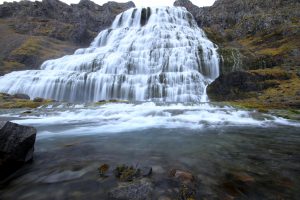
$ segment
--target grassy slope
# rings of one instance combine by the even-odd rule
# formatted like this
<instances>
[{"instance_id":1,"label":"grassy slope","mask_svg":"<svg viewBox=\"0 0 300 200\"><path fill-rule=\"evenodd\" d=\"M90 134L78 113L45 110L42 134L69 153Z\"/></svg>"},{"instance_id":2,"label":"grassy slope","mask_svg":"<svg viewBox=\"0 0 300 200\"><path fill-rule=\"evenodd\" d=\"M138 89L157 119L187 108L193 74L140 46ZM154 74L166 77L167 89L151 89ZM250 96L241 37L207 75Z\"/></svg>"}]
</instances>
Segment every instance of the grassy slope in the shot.
<instances>
[{"instance_id":1,"label":"grassy slope","mask_svg":"<svg viewBox=\"0 0 300 200\"><path fill-rule=\"evenodd\" d=\"M4 74L13 71L37 68L43 61L48 59L60 57L64 55L72 53L78 47L72 43L55 39L45 36L34 36L16 33L12 26L14 19L0 19L0 46L3 46L0 50L0 74Z\"/></svg>"}]
</instances>

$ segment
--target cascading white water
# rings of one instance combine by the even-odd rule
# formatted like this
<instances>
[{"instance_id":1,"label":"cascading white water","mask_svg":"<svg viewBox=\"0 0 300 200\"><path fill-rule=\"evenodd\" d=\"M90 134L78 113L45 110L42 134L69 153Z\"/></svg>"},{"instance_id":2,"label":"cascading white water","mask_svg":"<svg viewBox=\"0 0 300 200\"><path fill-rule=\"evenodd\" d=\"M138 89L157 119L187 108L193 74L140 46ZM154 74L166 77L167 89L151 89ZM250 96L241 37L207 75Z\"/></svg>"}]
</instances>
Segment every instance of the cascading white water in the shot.
<instances>
[{"instance_id":1,"label":"cascading white water","mask_svg":"<svg viewBox=\"0 0 300 200\"><path fill-rule=\"evenodd\" d=\"M195 102L206 101L206 86L219 75L219 58L216 45L209 41L202 30L198 27L193 17L185 8L177 7L160 7L158 8L132 8L117 16L110 28L101 32L95 39L88 48L78 50L72 55L65 56L61 58L47 61L43 63L40 70L33 70L13 72L0 78L0 91L11 94L20 93L28 94L31 98L39 97L76 102L86 102L113 99L121 99L137 101L147 101L186 102L190 101Z\"/></svg>"}]
</instances>

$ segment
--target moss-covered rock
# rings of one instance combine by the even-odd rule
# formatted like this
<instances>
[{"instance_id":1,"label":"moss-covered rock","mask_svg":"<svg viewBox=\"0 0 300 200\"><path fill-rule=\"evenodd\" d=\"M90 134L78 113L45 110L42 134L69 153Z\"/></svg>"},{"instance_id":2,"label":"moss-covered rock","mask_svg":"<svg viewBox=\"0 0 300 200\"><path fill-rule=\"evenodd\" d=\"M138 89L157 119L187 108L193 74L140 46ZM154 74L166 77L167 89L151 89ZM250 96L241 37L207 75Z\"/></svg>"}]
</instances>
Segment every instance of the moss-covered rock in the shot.
<instances>
[{"instance_id":1,"label":"moss-covered rock","mask_svg":"<svg viewBox=\"0 0 300 200\"><path fill-rule=\"evenodd\" d=\"M120 165L115 168L114 173L117 178L122 181L132 181L137 178L141 176L141 170L132 166Z\"/></svg>"},{"instance_id":2,"label":"moss-covered rock","mask_svg":"<svg viewBox=\"0 0 300 200\"><path fill-rule=\"evenodd\" d=\"M300 79L297 74L298 68L296 68L285 70L279 67L267 69L252 70L245 72L234 72L224 75L222 75L209 86L207 90L210 99L214 101L227 101L227 103L244 108L258 109L262 111L266 111L266 109L278 109L285 108L300 109Z\"/></svg>"},{"instance_id":3,"label":"moss-covered rock","mask_svg":"<svg viewBox=\"0 0 300 200\"><path fill-rule=\"evenodd\" d=\"M49 104L53 102L54 101L50 100L42 99L42 101L36 102L29 99L24 98L20 98L17 96L7 94L3 93L0 93L0 108L3 109L22 108L36 108L40 106Z\"/></svg>"}]
</instances>

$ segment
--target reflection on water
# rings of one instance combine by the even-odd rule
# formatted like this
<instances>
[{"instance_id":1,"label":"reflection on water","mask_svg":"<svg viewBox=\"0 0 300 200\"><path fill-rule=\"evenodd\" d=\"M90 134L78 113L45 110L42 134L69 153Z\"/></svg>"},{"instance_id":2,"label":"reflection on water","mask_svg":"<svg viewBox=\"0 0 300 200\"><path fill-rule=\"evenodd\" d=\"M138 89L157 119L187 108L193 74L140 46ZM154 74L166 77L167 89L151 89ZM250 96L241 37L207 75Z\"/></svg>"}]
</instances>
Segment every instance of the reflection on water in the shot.
<instances>
[{"instance_id":1,"label":"reflection on water","mask_svg":"<svg viewBox=\"0 0 300 200\"><path fill-rule=\"evenodd\" d=\"M131 105L120 104L118 105L105 105L106 109L81 108L67 109L62 112L51 108L56 113L44 111L43 115L34 110L35 119L31 116L22 118L24 124L34 124L39 130L33 163L27 165L19 171L19 176L13 180L1 190L1 199L107 199L107 191L116 186L116 182L111 176L106 179L100 178L97 169L101 164L106 163L113 167L121 163L153 167L153 174L151 180L154 184L153 200L166 195L172 199L176 198L176 189L168 177L169 170L175 168L192 172L199 181L197 189L202 199L223 199L227 197L236 197L240 199L297 199L300 193L300 128L296 124L286 125L290 122L268 116L255 116L259 114L235 110L231 108L204 107L187 106L180 109L181 106L155 107L155 112L145 105L138 107ZM22 122L17 113L22 111L16 111L17 123ZM217 120L217 114L223 115L223 119ZM241 118L242 123L233 120L234 116L237 120ZM114 110L120 110L118 117ZM55 121L55 114L60 120ZM66 116L73 116L72 120ZM111 126L106 125L111 122Z\"/></svg>"}]
</instances>

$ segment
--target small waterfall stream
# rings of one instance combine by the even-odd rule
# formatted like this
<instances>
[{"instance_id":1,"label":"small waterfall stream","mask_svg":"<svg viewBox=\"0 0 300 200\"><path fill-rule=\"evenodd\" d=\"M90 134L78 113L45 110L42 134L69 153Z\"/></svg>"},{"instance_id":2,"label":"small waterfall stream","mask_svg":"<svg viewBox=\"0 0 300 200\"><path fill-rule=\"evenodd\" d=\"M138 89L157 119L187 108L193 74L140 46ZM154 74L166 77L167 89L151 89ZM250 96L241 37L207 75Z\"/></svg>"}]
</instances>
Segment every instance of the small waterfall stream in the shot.
<instances>
[{"instance_id":1,"label":"small waterfall stream","mask_svg":"<svg viewBox=\"0 0 300 200\"><path fill-rule=\"evenodd\" d=\"M0 78L0 92L13 94L18 93L28 94L32 98L39 97L72 102L90 102L111 99L120 99L136 101L181 102L200 102L207 101L206 90L207 85L219 76L219 57L217 53L217 46L207 39L204 32L198 27L193 17L185 8L177 7L158 7L156 8L132 8L118 15L110 28L100 32L88 48L79 49L72 55L44 62L39 70L32 70L13 72Z\"/></svg>"}]
</instances>

